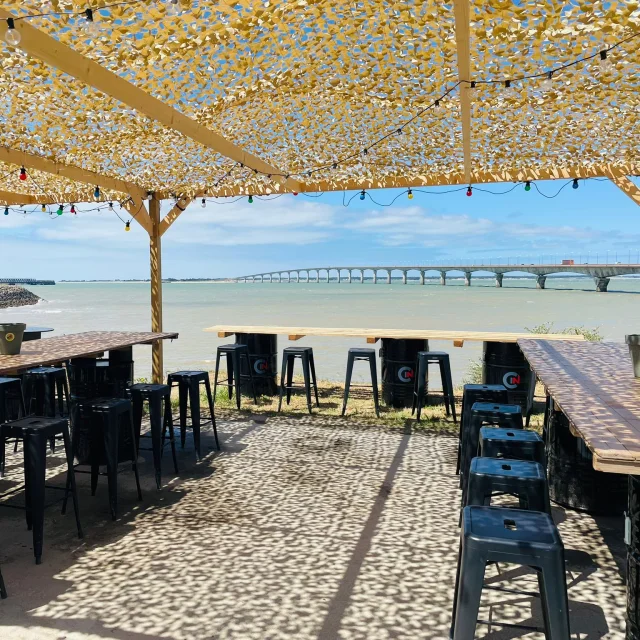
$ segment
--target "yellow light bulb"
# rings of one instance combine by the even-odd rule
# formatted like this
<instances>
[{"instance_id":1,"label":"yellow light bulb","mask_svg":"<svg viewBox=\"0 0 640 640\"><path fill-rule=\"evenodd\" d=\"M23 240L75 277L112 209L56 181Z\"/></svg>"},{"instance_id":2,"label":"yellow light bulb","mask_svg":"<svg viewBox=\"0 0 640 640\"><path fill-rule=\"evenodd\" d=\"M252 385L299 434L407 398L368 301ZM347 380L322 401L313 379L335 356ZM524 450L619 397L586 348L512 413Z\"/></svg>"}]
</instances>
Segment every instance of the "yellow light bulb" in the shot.
<instances>
[{"instance_id":1,"label":"yellow light bulb","mask_svg":"<svg viewBox=\"0 0 640 640\"><path fill-rule=\"evenodd\" d=\"M130 223L128 220L125 225L125 232L129 232L130 230Z\"/></svg>"}]
</instances>

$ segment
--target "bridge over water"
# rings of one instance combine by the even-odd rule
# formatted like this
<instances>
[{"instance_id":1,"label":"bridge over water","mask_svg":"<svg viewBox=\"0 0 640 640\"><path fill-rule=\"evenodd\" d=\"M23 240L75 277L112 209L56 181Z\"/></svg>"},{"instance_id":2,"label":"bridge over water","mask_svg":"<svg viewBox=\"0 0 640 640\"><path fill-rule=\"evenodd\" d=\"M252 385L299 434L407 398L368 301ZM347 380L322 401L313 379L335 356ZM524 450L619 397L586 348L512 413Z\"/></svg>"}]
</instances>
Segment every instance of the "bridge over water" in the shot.
<instances>
[{"instance_id":1,"label":"bridge over water","mask_svg":"<svg viewBox=\"0 0 640 640\"><path fill-rule=\"evenodd\" d=\"M55 285L55 281L51 280L41 280L26 278L0 278L0 284L23 285Z\"/></svg>"},{"instance_id":2,"label":"bridge over water","mask_svg":"<svg viewBox=\"0 0 640 640\"><path fill-rule=\"evenodd\" d=\"M502 287L504 275L510 273L529 273L535 275L537 280L537 288L544 290L547 276L554 274L577 274L590 276L595 280L596 291L606 292L611 277L632 274L640 274L640 264L584 264L562 265L557 264L519 265L479 265L463 264L458 265L400 266L335 266L285 270L253 274L234 278L235 282L331 282L365 282L365 274L371 271L373 284L377 284L379 280L391 285L393 272L401 273L402 283L407 284L410 273L419 274L419 284L424 285L427 272L439 272L441 285L446 285L447 275L453 272L463 272L466 286L470 286L473 274L479 272L487 272L495 274L496 287ZM386 276L379 278L380 272Z\"/></svg>"}]
</instances>

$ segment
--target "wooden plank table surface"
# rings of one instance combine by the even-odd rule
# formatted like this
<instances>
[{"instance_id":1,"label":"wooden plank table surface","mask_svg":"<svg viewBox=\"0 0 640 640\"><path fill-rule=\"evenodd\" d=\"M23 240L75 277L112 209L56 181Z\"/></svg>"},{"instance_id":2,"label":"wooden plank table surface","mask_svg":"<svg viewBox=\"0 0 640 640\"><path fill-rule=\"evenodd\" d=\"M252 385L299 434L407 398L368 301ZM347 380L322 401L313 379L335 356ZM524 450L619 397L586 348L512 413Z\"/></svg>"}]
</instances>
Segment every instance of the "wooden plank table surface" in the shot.
<instances>
[{"instance_id":1,"label":"wooden plank table surface","mask_svg":"<svg viewBox=\"0 0 640 640\"><path fill-rule=\"evenodd\" d=\"M582 438L593 454L593 467L601 471L630 474L640 474L640 380L634 377L627 345L619 343L563 342L538 341L524 339L518 341L519 346L540 381L570 422L570 429L575 436Z\"/></svg>"},{"instance_id":2,"label":"wooden plank table surface","mask_svg":"<svg viewBox=\"0 0 640 640\"><path fill-rule=\"evenodd\" d=\"M108 351L122 349L140 344L151 344L157 340L174 339L178 337L178 333L128 332L88 332L64 335L24 342L20 354L11 356L0 355L0 375L18 372L33 367L53 364L74 358L96 356Z\"/></svg>"},{"instance_id":3,"label":"wooden plank table surface","mask_svg":"<svg viewBox=\"0 0 640 640\"><path fill-rule=\"evenodd\" d=\"M307 336L322 336L366 338L367 343L373 344L382 338L404 339L447 340L453 341L454 345L462 348L464 341L510 342L514 343L523 338L530 338L536 340L557 340L584 341L584 336L578 335L514 333L510 332L490 332L414 329L384 329L309 327L257 326L215 325L203 331L217 333L219 337L224 338L238 333L247 334L258 334L287 335L290 340L297 340Z\"/></svg>"}]
</instances>

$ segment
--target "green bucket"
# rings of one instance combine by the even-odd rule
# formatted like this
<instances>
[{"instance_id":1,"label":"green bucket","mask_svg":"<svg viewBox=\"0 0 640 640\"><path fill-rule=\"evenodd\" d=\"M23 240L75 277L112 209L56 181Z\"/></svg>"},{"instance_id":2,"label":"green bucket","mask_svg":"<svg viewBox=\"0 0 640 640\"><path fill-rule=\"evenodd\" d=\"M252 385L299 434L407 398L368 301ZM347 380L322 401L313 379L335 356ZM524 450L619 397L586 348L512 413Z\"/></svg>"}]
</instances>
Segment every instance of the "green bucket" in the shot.
<instances>
[{"instance_id":1,"label":"green bucket","mask_svg":"<svg viewBox=\"0 0 640 640\"><path fill-rule=\"evenodd\" d=\"M26 328L26 324L22 323L5 323L0 325L0 355L16 355L20 353L24 332Z\"/></svg>"}]
</instances>

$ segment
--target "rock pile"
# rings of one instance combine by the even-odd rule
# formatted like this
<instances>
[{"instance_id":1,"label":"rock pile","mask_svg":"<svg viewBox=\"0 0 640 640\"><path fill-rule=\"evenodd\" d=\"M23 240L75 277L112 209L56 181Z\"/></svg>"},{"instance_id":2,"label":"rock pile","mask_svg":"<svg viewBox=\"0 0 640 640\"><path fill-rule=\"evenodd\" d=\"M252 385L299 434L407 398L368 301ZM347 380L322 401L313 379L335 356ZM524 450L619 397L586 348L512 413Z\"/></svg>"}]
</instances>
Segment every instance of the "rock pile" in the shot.
<instances>
[{"instance_id":1,"label":"rock pile","mask_svg":"<svg viewBox=\"0 0 640 640\"><path fill-rule=\"evenodd\" d=\"M18 285L10 285L0 284L0 309L3 308L32 305L37 303L42 299L30 291Z\"/></svg>"}]
</instances>

